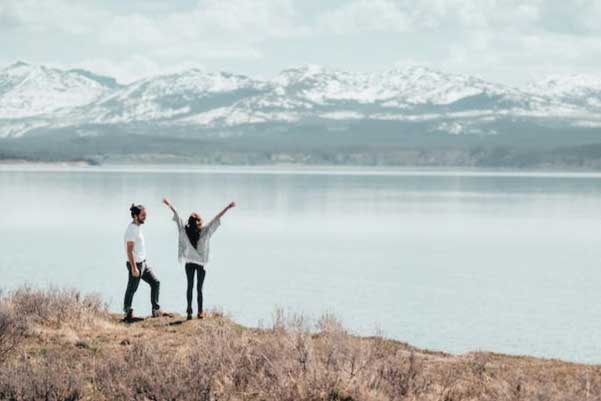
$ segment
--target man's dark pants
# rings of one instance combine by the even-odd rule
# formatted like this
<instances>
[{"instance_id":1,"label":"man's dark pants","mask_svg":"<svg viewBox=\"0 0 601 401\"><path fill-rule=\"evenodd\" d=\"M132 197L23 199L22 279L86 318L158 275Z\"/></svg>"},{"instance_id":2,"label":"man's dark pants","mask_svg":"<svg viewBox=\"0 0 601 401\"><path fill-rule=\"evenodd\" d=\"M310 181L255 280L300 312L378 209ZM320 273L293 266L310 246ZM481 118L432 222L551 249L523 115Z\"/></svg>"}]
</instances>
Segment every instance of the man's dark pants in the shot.
<instances>
[{"instance_id":1,"label":"man's dark pants","mask_svg":"<svg viewBox=\"0 0 601 401\"><path fill-rule=\"evenodd\" d=\"M135 278L132 274L131 264L127 261L126 265L128 272L128 282L124 299L124 310L127 314L131 309L133 297L138 287L140 280L142 280L149 284L151 288L151 302L153 311L161 308L158 303L159 299L160 282L149 266L144 262L135 263L141 275Z\"/></svg>"}]
</instances>

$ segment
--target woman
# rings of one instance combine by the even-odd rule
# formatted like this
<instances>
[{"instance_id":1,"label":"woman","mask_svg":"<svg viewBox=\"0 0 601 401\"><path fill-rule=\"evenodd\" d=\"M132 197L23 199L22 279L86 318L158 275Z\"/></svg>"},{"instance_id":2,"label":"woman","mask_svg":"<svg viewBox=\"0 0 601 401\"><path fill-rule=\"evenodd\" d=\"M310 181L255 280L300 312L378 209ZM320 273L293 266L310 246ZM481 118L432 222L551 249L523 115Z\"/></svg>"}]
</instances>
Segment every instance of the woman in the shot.
<instances>
[{"instance_id":1,"label":"woman","mask_svg":"<svg viewBox=\"0 0 601 401\"><path fill-rule=\"evenodd\" d=\"M206 272L205 268L209 255L209 242L212 235L219 226L221 217L231 208L236 206L233 201L211 220L208 225L203 226L203 221L200 215L196 213L191 214L186 225L179 216L176 210L166 197L162 202L169 207L174 214L172 219L177 223L179 236L178 245L178 258L181 264L184 261L187 279L187 320L192 320L192 297L195 271L198 273L197 284L197 299L198 309L197 318L203 319L203 299L202 288Z\"/></svg>"}]
</instances>

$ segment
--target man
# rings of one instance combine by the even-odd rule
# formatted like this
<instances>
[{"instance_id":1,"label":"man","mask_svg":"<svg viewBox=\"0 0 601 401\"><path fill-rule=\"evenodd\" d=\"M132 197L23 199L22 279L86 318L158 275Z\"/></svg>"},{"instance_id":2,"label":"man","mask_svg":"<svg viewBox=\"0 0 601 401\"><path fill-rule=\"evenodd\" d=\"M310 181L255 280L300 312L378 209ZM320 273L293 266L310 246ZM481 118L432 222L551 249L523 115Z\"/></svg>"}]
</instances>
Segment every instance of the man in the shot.
<instances>
[{"instance_id":1,"label":"man","mask_svg":"<svg viewBox=\"0 0 601 401\"><path fill-rule=\"evenodd\" d=\"M126 315L125 320L130 322L134 320L132 305L133 297L137 289L141 278L151 286L152 317L157 317L162 315L159 304L158 305L160 282L146 262L146 251L144 238L141 227L145 222L147 213L144 206L132 204L130 210L133 221L127 227L124 238L127 258L128 282L124 300L124 311Z\"/></svg>"}]
</instances>

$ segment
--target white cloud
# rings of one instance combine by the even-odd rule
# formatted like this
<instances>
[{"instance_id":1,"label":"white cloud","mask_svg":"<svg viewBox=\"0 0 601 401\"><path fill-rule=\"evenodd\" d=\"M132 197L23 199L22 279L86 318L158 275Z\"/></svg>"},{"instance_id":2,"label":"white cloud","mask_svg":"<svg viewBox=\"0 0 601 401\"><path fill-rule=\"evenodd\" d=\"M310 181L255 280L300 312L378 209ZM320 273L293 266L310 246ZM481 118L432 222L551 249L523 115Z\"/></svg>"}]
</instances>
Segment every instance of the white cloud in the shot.
<instances>
[{"instance_id":1,"label":"white cloud","mask_svg":"<svg viewBox=\"0 0 601 401\"><path fill-rule=\"evenodd\" d=\"M119 59L97 58L84 59L75 63L61 64L50 63L49 65L64 69L77 68L81 68L96 72L96 73L116 78L119 83L123 84L127 84L137 80L151 77L163 74L168 74L180 72L187 69L196 68L206 70L202 60L194 61L193 59L189 59L182 61L175 60L171 62L158 62L150 58L140 54L134 54L126 58Z\"/></svg>"},{"instance_id":2,"label":"white cloud","mask_svg":"<svg viewBox=\"0 0 601 401\"><path fill-rule=\"evenodd\" d=\"M571 74L581 72L594 72L598 70L601 59L601 49L598 39L589 37L577 38L568 35L535 33L496 35L488 30L477 34L465 41L456 41L449 48L449 53L445 56L440 57L441 61L440 67L451 71L476 75L486 75L488 79L494 79L510 83L521 83L532 80L537 80L546 75L553 74Z\"/></svg>"},{"instance_id":3,"label":"white cloud","mask_svg":"<svg viewBox=\"0 0 601 401\"><path fill-rule=\"evenodd\" d=\"M11 28L18 26L19 22L13 3L7 2L5 3L0 3L0 27Z\"/></svg>"},{"instance_id":4,"label":"white cloud","mask_svg":"<svg viewBox=\"0 0 601 401\"><path fill-rule=\"evenodd\" d=\"M3 0L4 4L0 6L0 14L5 13L10 16L15 25L24 30L35 32L42 34L49 32L63 32L71 34L78 34L94 32L102 22L104 20L109 17L109 13L91 3L69 0Z\"/></svg>"},{"instance_id":5,"label":"white cloud","mask_svg":"<svg viewBox=\"0 0 601 401\"><path fill-rule=\"evenodd\" d=\"M52 42L53 35L61 35L65 39L83 43L84 50L76 62L66 62L54 57L42 62L51 65L79 66L116 77L124 83L134 79L168 72L186 65L201 65L208 60L256 60L262 57L262 43L272 38L286 38L307 34L291 0L200 0L189 10L175 9L171 12L153 13L130 12L118 13L99 2L68 0L0 0L0 31L11 29L16 40L23 40L28 36L41 47L53 46L57 54L64 51L65 43ZM18 55L14 58L32 60L31 55Z\"/></svg>"},{"instance_id":6,"label":"white cloud","mask_svg":"<svg viewBox=\"0 0 601 401\"><path fill-rule=\"evenodd\" d=\"M418 32L442 30L482 30L531 32L544 31L554 33L570 33L574 34L593 33L601 33L601 0L574 0L570 1L548 0L374 0L351 0L339 8L325 12L320 18L320 23L336 33L354 33L378 31L397 32Z\"/></svg>"},{"instance_id":7,"label":"white cloud","mask_svg":"<svg viewBox=\"0 0 601 401\"><path fill-rule=\"evenodd\" d=\"M416 30L432 30L448 28L472 30L479 30L492 28L506 30L514 30L529 26L538 19L538 5L540 1L500 0L423 0L418 2L397 1L398 7L412 16Z\"/></svg>"},{"instance_id":8,"label":"white cloud","mask_svg":"<svg viewBox=\"0 0 601 401\"><path fill-rule=\"evenodd\" d=\"M192 65L230 66L240 64L239 71L245 71L248 63L254 65L255 70L262 68L269 72L292 63L309 62L353 69L360 65L388 67L392 59L408 58L455 72L485 75L490 79L515 82L543 72L591 72L601 66L601 0L340 0L324 2L320 0L203 0L172 2L130 2L90 0L0 0L0 44L3 48L1 56L4 60L22 59L40 63L80 66L115 76L124 82ZM373 50L387 45L391 52Z\"/></svg>"},{"instance_id":9,"label":"white cloud","mask_svg":"<svg viewBox=\"0 0 601 401\"><path fill-rule=\"evenodd\" d=\"M303 28L296 25L294 10L290 1L284 0L261 0L253 2L242 0L221 1L217 0L205 0L199 2L193 10L186 12L174 12L166 15L148 16L137 14L113 17L100 33L101 40L108 45L121 46L184 46L190 43L201 41L225 45L233 43L253 44L269 38L283 38L303 33Z\"/></svg>"},{"instance_id":10,"label":"white cloud","mask_svg":"<svg viewBox=\"0 0 601 401\"><path fill-rule=\"evenodd\" d=\"M601 18L601 2L598 0L572 0L570 1L545 1L541 7L541 17L540 22L544 29L554 32L579 35L584 34L601 34L601 25L599 21Z\"/></svg>"},{"instance_id":11,"label":"white cloud","mask_svg":"<svg viewBox=\"0 0 601 401\"><path fill-rule=\"evenodd\" d=\"M136 80L170 72L174 72L187 67L200 67L197 65L168 66L159 64L148 58L138 54L135 54L126 59L117 60L101 59L89 59L83 60L75 64L67 66L70 68L82 68L90 70L100 74L118 78L118 82L126 84Z\"/></svg>"},{"instance_id":12,"label":"white cloud","mask_svg":"<svg viewBox=\"0 0 601 401\"><path fill-rule=\"evenodd\" d=\"M160 47L169 44L169 36L165 34L166 27L162 27L157 23L159 22L138 14L123 16L114 16L108 22L100 31L100 43L112 46L122 46L120 47L143 46Z\"/></svg>"},{"instance_id":13,"label":"white cloud","mask_svg":"<svg viewBox=\"0 0 601 401\"><path fill-rule=\"evenodd\" d=\"M253 2L242 0L221 1L217 0L201 0L193 9L186 12L174 12L163 15L146 15L136 14L113 16L99 33L99 41L104 46L113 48L134 49L140 60L142 53L145 60L142 64L146 73L138 76L146 76L155 70L165 72L170 68L165 66L187 64L191 63L200 64L208 60L256 60L262 58L261 43L271 38L284 38L305 34L304 28L296 24L296 16L291 2L286 0L261 0ZM129 72L137 62L133 59L119 63L121 72L120 79L126 81L132 79Z\"/></svg>"},{"instance_id":14,"label":"white cloud","mask_svg":"<svg viewBox=\"0 0 601 401\"><path fill-rule=\"evenodd\" d=\"M601 31L601 0L577 0L566 2L551 0L383 0L353 0L336 9L321 15L318 26L337 34L369 35L373 32L401 35L404 41L415 40L416 44L405 56L444 70L477 75L486 75L490 78L512 83L519 83L541 74L552 73L592 71L601 65L601 48L599 38ZM425 43L422 37L426 37L431 41Z\"/></svg>"},{"instance_id":15,"label":"white cloud","mask_svg":"<svg viewBox=\"0 0 601 401\"><path fill-rule=\"evenodd\" d=\"M318 17L317 22L318 29L328 32L333 32L337 34L343 34L367 32L404 32L411 29L411 22L409 16L399 9L393 1L387 0L356 0L339 8L329 11Z\"/></svg>"}]
</instances>

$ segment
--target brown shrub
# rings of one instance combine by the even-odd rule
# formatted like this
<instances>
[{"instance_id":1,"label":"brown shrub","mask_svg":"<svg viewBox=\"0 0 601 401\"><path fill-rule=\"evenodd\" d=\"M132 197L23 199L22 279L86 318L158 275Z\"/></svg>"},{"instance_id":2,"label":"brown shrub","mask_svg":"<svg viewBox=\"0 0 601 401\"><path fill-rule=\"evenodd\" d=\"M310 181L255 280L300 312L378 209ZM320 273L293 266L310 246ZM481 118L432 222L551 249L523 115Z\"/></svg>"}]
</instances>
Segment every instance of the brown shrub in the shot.
<instances>
[{"instance_id":1,"label":"brown shrub","mask_svg":"<svg viewBox=\"0 0 601 401\"><path fill-rule=\"evenodd\" d=\"M162 352L151 346L143 343L135 343L123 358L115 357L107 358L96 365L94 382L96 390L110 400L209 400L212 375L208 375L202 360L192 363L190 358L182 359L176 354Z\"/></svg>"},{"instance_id":2,"label":"brown shrub","mask_svg":"<svg viewBox=\"0 0 601 401\"><path fill-rule=\"evenodd\" d=\"M3 298L0 297L0 367L10 353L14 352L19 344L23 341L27 328L25 321L15 314L15 313L8 303L4 302Z\"/></svg>"},{"instance_id":3,"label":"brown shrub","mask_svg":"<svg viewBox=\"0 0 601 401\"><path fill-rule=\"evenodd\" d=\"M76 328L95 324L98 320L108 318L107 307L102 302L99 296L94 294L82 296L79 291L72 289L58 289L52 287L48 289L36 289L29 287L22 287L5 296L5 303L9 304L17 315L25 318L28 322L59 327L65 325Z\"/></svg>"},{"instance_id":4,"label":"brown shrub","mask_svg":"<svg viewBox=\"0 0 601 401\"><path fill-rule=\"evenodd\" d=\"M24 355L16 360L8 362L0 372L0 400L29 401L45 400L50 401L73 401L78 400L82 397L83 382L82 369L69 363L70 359L58 352L48 352L36 358Z\"/></svg>"}]
</instances>

